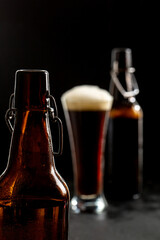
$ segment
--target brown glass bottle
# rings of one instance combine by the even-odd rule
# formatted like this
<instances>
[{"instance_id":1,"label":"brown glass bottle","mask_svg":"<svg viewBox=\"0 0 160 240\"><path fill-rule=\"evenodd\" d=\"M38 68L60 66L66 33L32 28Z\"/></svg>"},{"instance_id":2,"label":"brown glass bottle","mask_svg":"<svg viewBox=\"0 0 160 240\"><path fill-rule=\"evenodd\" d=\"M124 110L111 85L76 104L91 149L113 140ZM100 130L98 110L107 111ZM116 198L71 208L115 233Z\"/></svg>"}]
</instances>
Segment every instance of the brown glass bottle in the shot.
<instances>
[{"instance_id":1,"label":"brown glass bottle","mask_svg":"<svg viewBox=\"0 0 160 240\"><path fill-rule=\"evenodd\" d=\"M12 95L10 107L6 114L6 118L12 131L12 135L7 168L0 178L0 239L3 240L34 240L68 240L68 221L69 197L69 191L66 184L55 168L53 147L50 127L49 114L54 121L57 122L61 130L61 122L50 105L50 101L55 99L49 94L49 75L47 71L43 70L18 70L16 74L14 95ZM10 119L14 116L14 126L12 127Z\"/></svg>"},{"instance_id":2,"label":"brown glass bottle","mask_svg":"<svg viewBox=\"0 0 160 240\"><path fill-rule=\"evenodd\" d=\"M110 92L114 98L113 104L110 113L106 146L105 182L105 192L108 200L131 200L139 197L142 191L143 181L143 113L142 109L136 99L136 96L139 91L134 74L134 69L132 66L132 54L131 49L117 48L112 50L112 63L110 87Z\"/></svg>"}]
</instances>

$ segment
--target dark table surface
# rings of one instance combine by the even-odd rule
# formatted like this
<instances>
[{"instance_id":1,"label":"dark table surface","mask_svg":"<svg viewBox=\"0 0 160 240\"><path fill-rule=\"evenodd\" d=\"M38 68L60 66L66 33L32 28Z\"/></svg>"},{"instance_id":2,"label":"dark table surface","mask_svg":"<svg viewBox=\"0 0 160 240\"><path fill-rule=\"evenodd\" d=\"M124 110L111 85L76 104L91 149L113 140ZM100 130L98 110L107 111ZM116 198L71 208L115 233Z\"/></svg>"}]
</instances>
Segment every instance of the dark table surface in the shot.
<instances>
[{"instance_id":1,"label":"dark table surface","mask_svg":"<svg viewBox=\"0 0 160 240\"><path fill-rule=\"evenodd\" d=\"M144 196L137 200L132 201L123 203L109 203L109 206L107 210L104 214L97 215L88 213L75 214L70 211L69 220L69 240L122 240L160 240L160 195L154 194L149 194Z\"/></svg>"}]
</instances>

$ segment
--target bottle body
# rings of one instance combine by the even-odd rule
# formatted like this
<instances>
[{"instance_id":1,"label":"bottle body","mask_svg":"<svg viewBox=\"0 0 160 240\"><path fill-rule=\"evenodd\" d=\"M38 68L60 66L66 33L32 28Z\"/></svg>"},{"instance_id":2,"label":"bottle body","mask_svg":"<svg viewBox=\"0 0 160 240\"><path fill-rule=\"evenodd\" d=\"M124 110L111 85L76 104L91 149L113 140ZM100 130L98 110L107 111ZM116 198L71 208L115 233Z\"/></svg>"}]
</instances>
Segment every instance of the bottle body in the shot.
<instances>
[{"instance_id":1,"label":"bottle body","mask_svg":"<svg viewBox=\"0 0 160 240\"><path fill-rule=\"evenodd\" d=\"M14 129L12 135L7 168L0 178L0 240L8 239L7 240L14 239L18 240L25 239L30 240L34 239L63 240L68 240L68 219L69 197L69 191L67 185L57 171L55 167L51 131L50 132L49 114L48 109L28 109L16 109Z\"/></svg>"},{"instance_id":2,"label":"bottle body","mask_svg":"<svg viewBox=\"0 0 160 240\"><path fill-rule=\"evenodd\" d=\"M118 104L118 106L113 106L112 111L111 109L108 128L106 156L105 187L107 193L107 197L114 200L124 200L135 199L139 197L142 190L143 181L142 177L143 173L143 135L143 112L140 106L134 98L134 103L129 103L127 99L127 104Z\"/></svg>"},{"instance_id":3,"label":"bottle body","mask_svg":"<svg viewBox=\"0 0 160 240\"><path fill-rule=\"evenodd\" d=\"M67 217L67 213L65 211L67 207L65 202L61 202L56 200L40 200L34 199L30 200L22 199L20 200L13 200L6 203L7 201L1 202L0 211L0 224L1 228L0 233L0 239L5 240L20 240L18 239L30 240L35 239L33 240L56 239L67 239L67 234L66 228L69 228L64 224L68 221Z\"/></svg>"}]
</instances>

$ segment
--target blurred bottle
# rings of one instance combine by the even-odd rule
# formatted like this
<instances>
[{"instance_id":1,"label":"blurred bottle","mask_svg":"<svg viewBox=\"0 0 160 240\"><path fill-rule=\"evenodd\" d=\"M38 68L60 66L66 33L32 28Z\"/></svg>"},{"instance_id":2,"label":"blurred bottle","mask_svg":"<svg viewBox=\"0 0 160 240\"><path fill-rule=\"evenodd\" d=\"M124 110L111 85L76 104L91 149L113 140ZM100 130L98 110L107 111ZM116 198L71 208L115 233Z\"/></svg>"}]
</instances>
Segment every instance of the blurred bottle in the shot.
<instances>
[{"instance_id":1,"label":"blurred bottle","mask_svg":"<svg viewBox=\"0 0 160 240\"><path fill-rule=\"evenodd\" d=\"M142 191L143 183L143 113L142 109L136 99L136 95L140 92L134 74L135 70L132 65L132 51L128 48L116 48L112 50L111 59L111 73L110 88L109 90L114 99L110 114L107 138L106 149L105 179L105 192L108 199L116 201L117 200L127 200L139 198Z\"/></svg>"},{"instance_id":2,"label":"blurred bottle","mask_svg":"<svg viewBox=\"0 0 160 240\"><path fill-rule=\"evenodd\" d=\"M56 106L54 98L49 94L49 75L47 71L39 70L18 70L16 73L15 86L15 90L10 100L10 107L6 114L6 121L12 133L8 164L6 169L0 178L0 240L45 240L68 240L68 218L69 196L68 187L55 168L54 157L55 154L60 154L62 151L61 145L58 153L53 153L52 139L50 127L49 116L59 127L61 136L62 134L62 125L60 120L57 116ZM50 107L50 102L54 103L54 108Z\"/></svg>"}]
</instances>

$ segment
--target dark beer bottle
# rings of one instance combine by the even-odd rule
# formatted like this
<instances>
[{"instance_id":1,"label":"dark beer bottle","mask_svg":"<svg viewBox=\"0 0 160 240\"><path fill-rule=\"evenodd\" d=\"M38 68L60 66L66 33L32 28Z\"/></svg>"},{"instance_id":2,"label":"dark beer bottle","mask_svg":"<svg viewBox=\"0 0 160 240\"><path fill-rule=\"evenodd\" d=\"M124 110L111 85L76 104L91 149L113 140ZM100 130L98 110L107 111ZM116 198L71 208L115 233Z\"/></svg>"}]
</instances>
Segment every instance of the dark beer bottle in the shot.
<instances>
[{"instance_id":1,"label":"dark beer bottle","mask_svg":"<svg viewBox=\"0 0 160 240\"><path fill-rule=\"evenodd\" d=\"M62 138L62 124L57 115L56 104L54 98L50 95L49 82L49 75L47 71L43 70L18 70L16 74L14 95L11 96L9 109L6 113L6 120L12 132L12 135L7 168L0 178L0 240L68 240L68 219L69 197L69 191L66 184L55 168L54 155L62 153L62 142L56 154L53 152L52 139L50 125L50 119L58 125L60 134Z\"/></svg>"},{"instance_id":2,"label":"dark beer bottle","mask_svg":"<svg viewBox=\"0 0 160 240\"><path fill-rule=\"evenodd\" d=\"M136 99L136 95L140 92L134 74L135 69L132 66L132 51L128 48L116 48L112 50L111 61L111 78L109 90L114 98L113 104L110 113L107 138L106 149L105 183L105 191L108 199L113 200L127 200L139 198L142 189L143 179L142 175L143 161L143 111Z\"/></svg>"}]
</instances>

